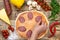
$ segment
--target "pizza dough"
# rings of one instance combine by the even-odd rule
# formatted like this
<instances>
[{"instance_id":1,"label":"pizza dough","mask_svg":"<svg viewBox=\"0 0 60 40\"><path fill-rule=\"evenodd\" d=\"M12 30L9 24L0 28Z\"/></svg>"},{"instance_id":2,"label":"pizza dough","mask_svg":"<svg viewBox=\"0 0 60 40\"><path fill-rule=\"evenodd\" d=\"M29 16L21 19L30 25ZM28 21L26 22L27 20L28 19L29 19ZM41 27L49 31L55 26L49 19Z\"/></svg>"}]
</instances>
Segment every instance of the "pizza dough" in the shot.
<instances>
[{"instance_id":1,"label":"pizza dough","mask_svg":"<svg viewBox=\"0 0 60 40\"><path fill-rule=\"evenodd\" d=\"M19 14L16 19L16 23L15 21L16 25L16 30L19 36L24 37L22 38L26 38L30 37L33 31L33 29L37 23L41 20L47 24L45 25L49 25L49 23L46 17L43 13L44 12L35 11L37 10L33 10L31 11L27 11L20 13ZM45 30L47 31L42 32L39 36L38 38L41 38L46 34L48 30Z\"/></svg>"}]
</instances>

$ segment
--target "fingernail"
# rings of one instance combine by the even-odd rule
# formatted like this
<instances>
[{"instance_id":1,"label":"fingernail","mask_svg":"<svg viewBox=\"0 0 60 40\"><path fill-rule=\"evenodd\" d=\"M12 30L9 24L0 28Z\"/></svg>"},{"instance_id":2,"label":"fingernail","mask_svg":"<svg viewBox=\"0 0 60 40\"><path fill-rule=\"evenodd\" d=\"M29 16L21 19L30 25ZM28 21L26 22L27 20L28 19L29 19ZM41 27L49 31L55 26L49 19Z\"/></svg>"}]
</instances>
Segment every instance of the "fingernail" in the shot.
<instances>
[{"instance_id":1,"label":"fingernail","mask_svg":"<svg viewBox=\"0 0 60 40\"><path fill-rule=\"evenodd\" d=\"M41 25L43 23L41 22L38 24Z\"/></svg>"}]
</instances>

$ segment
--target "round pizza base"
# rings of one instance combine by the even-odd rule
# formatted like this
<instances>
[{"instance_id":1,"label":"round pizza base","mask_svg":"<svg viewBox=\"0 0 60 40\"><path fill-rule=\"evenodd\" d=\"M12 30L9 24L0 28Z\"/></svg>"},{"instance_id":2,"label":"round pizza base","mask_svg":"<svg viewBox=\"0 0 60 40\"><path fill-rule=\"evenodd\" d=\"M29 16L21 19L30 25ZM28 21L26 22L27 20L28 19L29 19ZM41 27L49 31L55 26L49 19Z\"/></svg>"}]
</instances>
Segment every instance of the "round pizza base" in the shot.
<instances>
[{"instance_id":1,"label":"round pizza base","mask_svg":"<svg viewBox=\"0 0 60 40\"><path fill-rule=\"evenodd\" d=\"M39 12L40 11L32 10L32 11L30 11L30 12L37 12L44 16L45 19L47 24L47 26L49 26L49 22L46 16L43 14L43 12ZM43 37L47 34L48 31L48 27L47 30L40 34L38 38L39 39ZM16 30L19 37L25 38L25 39L28 39L26 38L26 35L22 36L23 34L20 34L20 32L17 30L17 27L16 27ZM16 18L15 25L16 25L16 23L20 15L21 15L27 12L29 12L29 11L24 11L24 12L18 14L17 18ZM26 33L25 34L26 34Z\"/></svg>"}]
</instances>

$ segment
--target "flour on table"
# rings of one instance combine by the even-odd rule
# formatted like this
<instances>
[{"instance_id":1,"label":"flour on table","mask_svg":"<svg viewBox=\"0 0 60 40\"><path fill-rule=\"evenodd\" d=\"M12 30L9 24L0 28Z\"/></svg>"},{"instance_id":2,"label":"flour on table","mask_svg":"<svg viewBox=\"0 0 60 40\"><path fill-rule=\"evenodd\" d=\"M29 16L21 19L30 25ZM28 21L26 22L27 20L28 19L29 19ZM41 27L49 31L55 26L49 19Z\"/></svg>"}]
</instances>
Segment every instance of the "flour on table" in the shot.
<instances>
[{"instance_id":1,"label":"flour on table","mask_svg":"<svg viewBox=\"0 0 60 40\"><path fill-rule=\"evenodd\" d=\"M10 37L9 35L8 40L17 40L18 39L18 35L17 35L16 31L12 32L10 30Z\"/></svg>"}]
</instances>

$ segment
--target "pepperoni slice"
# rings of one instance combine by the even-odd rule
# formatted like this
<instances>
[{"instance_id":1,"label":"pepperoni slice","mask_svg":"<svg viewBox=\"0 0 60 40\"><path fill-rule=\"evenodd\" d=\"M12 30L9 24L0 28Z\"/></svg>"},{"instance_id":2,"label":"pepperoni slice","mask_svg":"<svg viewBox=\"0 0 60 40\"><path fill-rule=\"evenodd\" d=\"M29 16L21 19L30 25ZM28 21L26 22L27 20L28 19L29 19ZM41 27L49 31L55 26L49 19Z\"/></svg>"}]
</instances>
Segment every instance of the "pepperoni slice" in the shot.
<instances>
[{"instance_id":1,"label":"pepperoni slice","mask_svg":"<svg viewBox=\"0 0 60 40\"><path fill-rule=\"evenodd\" d=\"M27 34L26 35L28 38L31 37L32 31L31 30L27 31Z\"/></svg>"},{"instance_id":2,"label":"pepperoni slice","mask_svg":"<svg viewBox=\"0 0 60 40\"><path fill-rule=\"evenodd\" d=\"M33 16L32 12L28 12L28 15L27 15L30 20L31 18L32 20Z\"/></svg>"},{"instance_id":3,"label":"pepperoni slice","mask_svg":"<svg viewBox=\"0 0 60 40\"><path fill-rule=\"evenodd\" d=\"M36 22L38 22L43 19L42 18L41 16L37 16L35 19Z\"/></svg>"},{"instance_id":4,"label":"pepperoni slice","mask_svg":"<svg viewBox=\"0 0 60 40\"><path fill-rule=\"evenodd\" d=\"M21 17L20 15L19 19L21 23L24 23L25 21L24 17Z\"/></svg>"},{"instance_id":5,"label":"pepperoni slice","mask_svg":"<svg viewBox=\"0 0 60 40\"><path fill-rule=\"evenodd\" d=\"M25 32L26 30L27 29L23 26L20 26L19 28L18 26L18 30L22 32Z\"/></svg>"}]
</instances>

